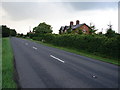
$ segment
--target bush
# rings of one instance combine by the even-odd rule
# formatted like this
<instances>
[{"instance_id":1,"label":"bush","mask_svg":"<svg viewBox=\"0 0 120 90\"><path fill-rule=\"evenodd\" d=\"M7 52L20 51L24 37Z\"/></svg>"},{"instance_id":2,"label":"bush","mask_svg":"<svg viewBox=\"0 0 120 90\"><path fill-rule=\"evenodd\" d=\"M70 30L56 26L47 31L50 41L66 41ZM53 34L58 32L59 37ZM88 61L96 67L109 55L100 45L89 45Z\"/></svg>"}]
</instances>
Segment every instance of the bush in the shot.
<instances>
[{"instance_id":1,"label":"bush","mask_svg":"<svg viewBox=\"0 0 120 90\"><path fill-rule=\"evenodd\" d=\"M119 52L120 54L120 49L117 48L120 46L119 40L120 42L120 36L118 37L109 38L104 36L100 37L102 36L96 35L78 35L66 34L64 35L56 35L58 36L53 35L49 35L47 39L46 37L46 41L49 43L53 43L52 44L65 47L74 48L79 50L83 50L88 52L100 55L104 57L114 58L119 59L120 57Z\"/></svg>"},{"instance_id":2,"label":"bush","mask_svg":"<svg viewBox=\"0 0 120 90\"><path fill-rule=\"evenodd\" d=\"M120 48L118 48L120 45L120 35L118 35L115 37L110 38L105 36L97 35L87 35L71 34L65 34L61 35L51 34L46 34L44 35L37 35L37 37L33 37L34 40L39 40L39 41L43 40L47 43L49 43L59 46L61 46L65 47L74 48L78 50L81 50L89 52L95 54L105 57L113 58L118 59L120 59L120 54L119 56L120 50Z\"/></svg>"},{"instance_id":3,"label":"bush","mask_svg":"<svg viewBox=\"0 0 120 90\"><path fill-rule=\"evenodd\" d=\"M42 41L42 37L33 37L32 39L34 40L41 41Z\"/></svg>"}]
</instances>

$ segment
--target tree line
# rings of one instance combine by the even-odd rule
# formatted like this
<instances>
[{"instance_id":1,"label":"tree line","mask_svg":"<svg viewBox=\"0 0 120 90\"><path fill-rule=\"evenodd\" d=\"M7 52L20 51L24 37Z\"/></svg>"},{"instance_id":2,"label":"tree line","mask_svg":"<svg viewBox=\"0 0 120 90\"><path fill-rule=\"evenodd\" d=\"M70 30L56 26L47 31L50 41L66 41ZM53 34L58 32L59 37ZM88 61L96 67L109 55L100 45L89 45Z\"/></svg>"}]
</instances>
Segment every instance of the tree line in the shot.
<instances>
[{"instance_id":1,"label":"tree line","mask_svg":"<svg viewBox=\"0 0 120 90\"><path fill-rule=\"evenodd\" d=\"M3 37L16 36L17 33L15 29L11 29L9 28L5 25L1 25L0 27L2 30L2 37Z\"/></svg>"}]
</instances>

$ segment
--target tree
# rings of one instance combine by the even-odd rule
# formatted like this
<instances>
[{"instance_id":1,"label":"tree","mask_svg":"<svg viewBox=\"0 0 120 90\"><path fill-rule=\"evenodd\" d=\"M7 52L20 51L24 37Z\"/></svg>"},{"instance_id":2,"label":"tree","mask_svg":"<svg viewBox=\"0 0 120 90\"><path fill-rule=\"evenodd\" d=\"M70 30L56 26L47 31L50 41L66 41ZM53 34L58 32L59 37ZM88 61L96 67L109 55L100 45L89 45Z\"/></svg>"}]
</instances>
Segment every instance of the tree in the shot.
<instances>
[{"instance_id":1,"label":"tree","mask_svg":"<svg viewBox=\"0 0 120 90\"><path fill-rule=\"evenodd\" d=\"M6 26L7 25L3 25L1 26L0 27L2 27L2 37L3 37L16 36L17 33L15 29L11 29Z\"/></svg>"},{"instance_id":2,"label":"tree","mask_svg":"<svg viewBox=\"0 0 120 90\"><path fill-rule=\"evenodd\" d=\"M34 34L35 32L37 28L38 27L34 27L33 30Z\"/></svg>"},{"instance_id":3,"label":"tree","mask_svg":"<svg viewBox=\"0 0 120 90\"><path fill-rule=\"evenodd\" d=\"M110 38L116 36L115 30L114 32L112 29L112 25L111 24L107 25L110 27L108 28L106 34L104 35Z\"/></svg>"},{"instance_id":4,"label":"tree","mask_svg":"<svg viewBox=\"0 0 120 90\"><path fill-rule=\"evenodd\" d=\"M15 29L11 29L10 32L11 37L12 36L16 36L16 34L17 34Z\"/></svg>"},{"instance_id":5,"label":"tree","mask_svg":"<svg viewBox=\"0 0 120 90\"><path fill-rule=\"evenodd\" d=\"M10 33L10 29L5 25L2 25L2 37L9 37Z\"/></svg>"},{"instance_id":6,"label":"tree","mask_svg":"<svg viewBox=\"0 0 120 90\"><path fill-rule=\"evenodd\" d=\"M34 33L30 33L28 34L30 38L33 38L34 37Z\"/></svg>"},{"instance_id":7,"label":"tree","mask_svg":"<svg viewBox=\"0 0 120 90\"><path fill-rule=\"evenodd\" d=\"M23 33L22 34L21 32L20 37L23 37Z\"/></svg>"},{"instance_id":8,"label":"tree","mask_svg":"<svg viewBox=\"0 0 120 90\"><path fill-rule=\"evenodd\" d=\"M26 36L29 37L29 32L27 32Z\"/></svg>"},{"instance_id":9,"label":"tree","mask_svg":"<svg viewBox=\"0 0 120 90\"><path fill-rule=\"evenodd\" d=\"M33 32L41 34L52 33L52 29L51 25L49 25L44 22L42 23L41 23L36 27L33 28Z\"/></svg>"},{"instance_id":10,"label":"tree","mask_svg":"<svg viewBox=\"0 0 120 90\"><path fill-rule=\"evenodd\" d=\"M90 24L90 28L92 29L89 29L89 32L90 34L94 34L97 30L94 24L93 26L91 22Z\"/></svg>"}]
</instances>

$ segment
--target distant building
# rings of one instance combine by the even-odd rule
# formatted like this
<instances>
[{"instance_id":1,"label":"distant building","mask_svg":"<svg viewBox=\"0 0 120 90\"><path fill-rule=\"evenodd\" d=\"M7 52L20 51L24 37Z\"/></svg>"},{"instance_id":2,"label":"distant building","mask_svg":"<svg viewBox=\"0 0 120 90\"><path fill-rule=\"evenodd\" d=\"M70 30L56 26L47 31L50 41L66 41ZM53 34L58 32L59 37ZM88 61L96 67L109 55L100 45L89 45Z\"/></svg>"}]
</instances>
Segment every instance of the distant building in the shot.
<instances>
[{"instance_id":1,"label":"distant building","mask_svg":"<svg viewBox=\"0 0 120 90\"><path fill-rule=\"evenodd\" d=\"M69 26L61 26L60 31L59 29L59 34L63 34L68 32L68 30L71 30L71 33L78 33L80 29L83 33L88 34L89 34L91 29L89 26L84 23L82 24L81 25L79 19L78 21L77 19L76 24L75 26L73 21L71 21Z\"/></svg>"},{"instance_id":2,"label":"distant building","mask_svg":"<svg viewBox=\"0 0 120 90\"><path fill-rule=\"evenodd\" d=\"M33 32L31 32L31 29L30 31L26 33L31 34L35 33Z\"/></svg>"}]
</instances>

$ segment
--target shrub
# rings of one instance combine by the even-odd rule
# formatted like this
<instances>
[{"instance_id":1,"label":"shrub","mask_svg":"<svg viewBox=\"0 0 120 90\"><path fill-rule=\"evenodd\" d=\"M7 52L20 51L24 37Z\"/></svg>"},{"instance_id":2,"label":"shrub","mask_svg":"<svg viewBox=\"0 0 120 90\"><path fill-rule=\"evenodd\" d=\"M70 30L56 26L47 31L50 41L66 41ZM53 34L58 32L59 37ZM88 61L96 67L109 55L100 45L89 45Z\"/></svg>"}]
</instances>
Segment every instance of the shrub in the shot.
<instances>
[{"instance_id":1,"label":"shrub","mask_svg":"<svg viewBox=\"0 0 120 90\"><path fill-rule=\"evenodd\" d=\"M118 48L120 45L120 35L118 35L115 37L110 38L103 35L104 36L98 35L85 35L81 34L83 35L75 34L65 34L61 35L51 34L47 34L43 35L37 35L37 37L32 38L35 40L39 40L41 41L42 39L45 40L46 43L50 43L55 45L60 46L72 48L74 48L78 50L82 50L95 54L105 57L113 58L118 59L120 59L120 54L119 56L120 50L120 48Z\"/></svg>"}]
</instances>

